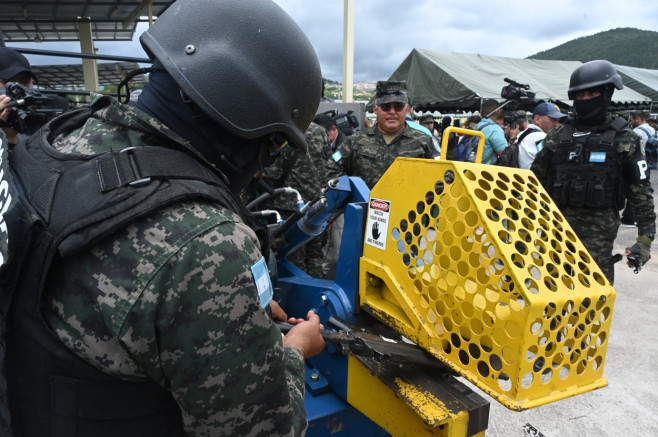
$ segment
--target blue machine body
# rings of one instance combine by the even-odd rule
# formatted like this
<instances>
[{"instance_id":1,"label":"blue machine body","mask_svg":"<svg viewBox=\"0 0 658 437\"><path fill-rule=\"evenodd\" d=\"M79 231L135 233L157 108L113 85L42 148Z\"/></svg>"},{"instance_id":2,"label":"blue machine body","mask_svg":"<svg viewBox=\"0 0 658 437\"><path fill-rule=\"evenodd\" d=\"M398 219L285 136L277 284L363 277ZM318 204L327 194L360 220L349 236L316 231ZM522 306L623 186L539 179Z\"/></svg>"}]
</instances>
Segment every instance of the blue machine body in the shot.
<instances>
[{"instance_id":1,"label":"blue machine body","mask_svg":"<svg viewBox=\"0 0 658 437\"><path fill-rule=\"evenodd\" d=\"M277 272L276 297L289 315L303 318L311 308L318 314L324 325L331 316L350 322L357 310L359 262L362 252L369 190L361 179L344 176L332 182L325 202L320 202L313 207L298 221L284 232L284 246L277 251ZM307 436L319 437L356 436L388 436L389 434L364 415L347 403L347 367L348 357L339 353L330 343L321 354L307 361L305 403L309 425ZM340 213L344 213L344 228L337 265L335 280L313 278L287 260L286 255L324 230L328 220Z\"/></svg>"}]
</instances>

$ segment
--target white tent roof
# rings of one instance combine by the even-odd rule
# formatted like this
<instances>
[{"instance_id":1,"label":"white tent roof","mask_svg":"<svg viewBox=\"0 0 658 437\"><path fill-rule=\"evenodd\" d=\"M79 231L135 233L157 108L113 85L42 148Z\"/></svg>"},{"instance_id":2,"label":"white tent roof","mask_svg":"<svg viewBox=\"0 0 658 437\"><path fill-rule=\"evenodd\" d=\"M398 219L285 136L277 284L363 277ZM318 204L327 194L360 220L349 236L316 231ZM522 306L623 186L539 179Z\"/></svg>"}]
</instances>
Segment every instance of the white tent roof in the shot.
<instances>
[{"instance_id":1,"label":"white tent roof","mask_svg":"<svg viewBox=\"0 0 658 437\"><path fill-rule=\"evenodd\" d=\"M619 65L615 65L615 67L622 77L624 85L648 97L654 102L658 102L658 70L645 69Z\"/></svg>"}]
</instances>

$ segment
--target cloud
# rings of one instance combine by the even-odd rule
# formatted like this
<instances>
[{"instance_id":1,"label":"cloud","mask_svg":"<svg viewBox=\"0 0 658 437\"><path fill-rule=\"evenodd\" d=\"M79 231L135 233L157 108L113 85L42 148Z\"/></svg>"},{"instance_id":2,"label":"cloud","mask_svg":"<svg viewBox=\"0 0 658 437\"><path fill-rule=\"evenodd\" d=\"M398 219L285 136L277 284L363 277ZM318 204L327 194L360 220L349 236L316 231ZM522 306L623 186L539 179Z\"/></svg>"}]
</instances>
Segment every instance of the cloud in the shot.
<instances>
[{"instance_id":1,"label":"cloud","mask_svg":"<svg viewBox=\"0 0 658 437\"><path fill-rule=\"evenodd\" d=\"M549 3L539 4L518 0L510 0L503 2L441 2L433 0L422 0L402 2L398 0L383 0L373 1L355 0L355 80L368 81L387 78L414 48L482 54L496 56L524 58L580 37L620 27L633 27L648 30L658 29L658 2L647 2L639 0L628 0L622 4L609 0L554 0ZM274 0L293 17L307 34L318 54L325 77L342 81L342 39L343 1L327 1Z\"/></svg>"},{"instance_id":2,"label":"cloud","mask_svg":"<svg viewBox=\"0 0 658 437\"><path fill-rule=\"evenodd\" d=\"M658 30L658 1L628 0L622 3L610 0L554 0L548 3L530 3L524 0L509 0L502 2L446 2L435 0L402 1L398 0L355 0L354 81L370 81L388 78L414 48L520 58L526 57L577 38L616 28L631 27L647 30ZM344 2L339 0L275 0L298 24L307 35L318 55L324 77L342 82L343 23ZM99 53L145 58L146 54L137 40L147 25L139 24L133 42L96 42ZM79 52L81 48L77 42L70 43L7 44L11 46ZM30 57L30 62L41 65L80 62L67 58Z\"/></svg>"}]
</instances>

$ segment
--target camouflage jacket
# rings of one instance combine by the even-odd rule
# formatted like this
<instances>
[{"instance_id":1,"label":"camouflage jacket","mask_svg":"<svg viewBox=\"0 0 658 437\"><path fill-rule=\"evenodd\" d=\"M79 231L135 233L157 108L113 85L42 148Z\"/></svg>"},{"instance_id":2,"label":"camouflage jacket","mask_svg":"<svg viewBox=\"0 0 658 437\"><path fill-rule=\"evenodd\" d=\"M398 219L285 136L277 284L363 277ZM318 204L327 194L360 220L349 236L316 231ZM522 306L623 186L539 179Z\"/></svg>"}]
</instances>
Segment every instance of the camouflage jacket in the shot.
<instances>
[{"instance_id":1,"label":"camouflage jacket","mask_svg":"<svg viewBox=\"0 0 658 437\"><path fill-rule=\"evenodd\" d=\"M376 125L354 134L338 147L337 151L329 161L327 175L329 179L344 175L360 177L371 190L374 186L397 157L428 158L433 157L433 148L431 139L427 134L413 129L406 125L402 131L390 144L386 144L382 135Z\"/></svg>"},{"instance_id":2,"label":"camouflage jacket","mask_svg":"<svg viewBox=\"0 0 658 437\"><path fill-rule=\"evenodd\" d=\"M632 164L636 150L640 145L639 137L630 128L624 128L617 132L614 139L619 167L622 171L626 188L626 197L633 210L638 227L638 234L643 235L655 235L655 224L656 216L653 199L653 191L648 177L640 182L631 182L623 170ZM543 147L537 154L531 168L544 187L550 192L549 181L551 176L553 156L559 144L564 125L559 125L551 130L543 140ZM568 220L571 215L588 216L592 223L599 221L614 221L613 228L617 229L619 225L619 215L617 210L612 207L597 209L592 209L568 207L560 207ZM597 128L589 129L593 134L602 134L613 119L610 115L605 124ZM582 131L576 123L576 132Z\"/></svg>"},{"instance_id":3,"label":"camouflage jacket","mask_svg":"<svg viewBox=\"0 0 658 437\"><path fill-rule=\"evenodd\" d=\"M42 299L42 314L50 328L69 349L92 366L125 380L153 380L169 390L180 407L186 433L191 436L235 435L240 436L303 435L307 426L304 405L304 360L298 349L283 347L280 332L261 305L251 267L262 258L255 233L232 212L209 203L187 201L160 209L106 238L89 250L55 262ZM119 104L113 99L93 96L93 114L81 128L55 139L52 146L65 153L90 154L131 146L189 147L179 136L138 109Z\"/></svg>"},{"instance_id":4,"label":"camouflage jacket","mask_svg":"<svg viewBox=\"0 0 658 437\"><path fill-rule=\"evenodd\" d=\"M263 170L263 177L273 188L288 187L297 189L305 202L312 200L326 184L326 164L330 155L330 146L328 134L325 129L312 122L306 132L306 139L308 146L308 153L301 152L292 147L285 147L272 165ZM296 210L296 197L291 194L282 194L273 200L271 207L288 214Z\"/></svg>"}]
</instances>

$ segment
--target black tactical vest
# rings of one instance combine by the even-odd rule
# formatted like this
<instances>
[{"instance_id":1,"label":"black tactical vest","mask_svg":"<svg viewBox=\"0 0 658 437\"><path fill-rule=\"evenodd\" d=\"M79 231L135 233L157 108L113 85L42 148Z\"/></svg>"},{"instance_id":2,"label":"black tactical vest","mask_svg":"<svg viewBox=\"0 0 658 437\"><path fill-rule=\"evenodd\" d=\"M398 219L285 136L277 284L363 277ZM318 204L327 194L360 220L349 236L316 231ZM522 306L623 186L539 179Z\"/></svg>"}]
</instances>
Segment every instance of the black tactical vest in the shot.
<instances>
[{"instance_id":1,"label":"black tactical vest","mask_svg":"<svg viewBox=\"0 0 658 437\"><path fill-rule=\"evenodd\" d=\"M10 207L3 212L4 222L9 225L9 261L0 272L0 328L6 328L6 349L0 347L0 359L6 360L6 379L0 377L0 436L17 436L106 437L184 436L180 410L169 392L154 382L127 382L99 371L70 352L47 327L40 314L40 299L53 258L67 256L83 250L138 218L166 205L188 199L204 199L236 212L240 207L218 173L203 164L190 152L159 147L137 147L90 156L64 155L52 148L50 142L55 136L81 126L91 113L88 108L67 113L50 122L26 142L19 144L10 151ZM11 413L10 425L7 404Z\"/></svg>"},{"instance_id":2,"label":"black tactical vest","mask_svg":"<svg viewBox=\"0 0 658 437\"><path fill-rule=\"evenodd\" d=\"M619 165L614 140L616 133L627 125L624 119L616 118L609 125L607 129L601 134L592 134L588 132L575 132L573 123L569 121L565 124L560 138L560 142L552 158L549 187L551 191L550 195L558 206L565 206L596 209L608 207L623 208L625 196L622 170Z\"/></svg>"}]
</instances>

